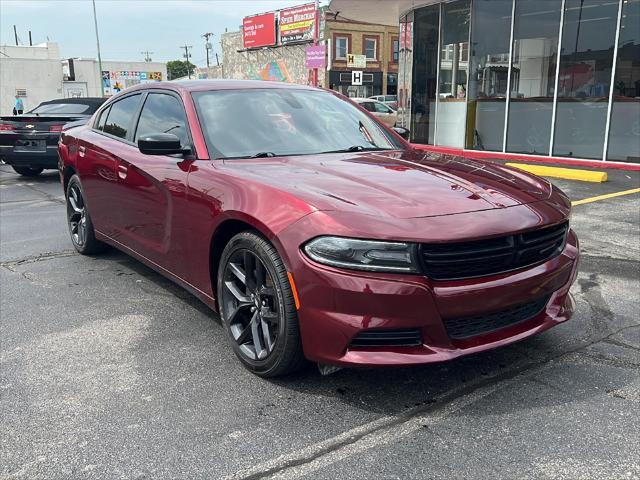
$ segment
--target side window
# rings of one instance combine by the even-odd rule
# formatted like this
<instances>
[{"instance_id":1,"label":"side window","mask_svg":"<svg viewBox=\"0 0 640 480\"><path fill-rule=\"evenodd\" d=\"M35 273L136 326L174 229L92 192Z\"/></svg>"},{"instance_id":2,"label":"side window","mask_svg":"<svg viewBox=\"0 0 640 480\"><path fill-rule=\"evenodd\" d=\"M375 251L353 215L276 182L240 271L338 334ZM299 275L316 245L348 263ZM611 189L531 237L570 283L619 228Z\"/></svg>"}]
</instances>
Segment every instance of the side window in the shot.
<instances>
[{"instance_id":1,"label":"side window","mask_svg":"<svg viewBox=\"0 0 640 480\"><path fill-rule=\"evenodd\" d=\"M107 117L109 113L110 107L108 107L101 112L97 121L94 127L98 130L103 131L106 121Z\"/></svg>"},{"instance_id":2,"label":"side window","mask_svg":"<svg viewBox=\"0 0 640 480\"><path fill-rule=\"evenodd\" d=\"M165 94L151 93L148 96L143 107L136 132L135 138L136 142L141 136L160 133L171 133L175 135L180 139L183 146L189 145L189 137L187 131L187 123L181 101L174 96Z\"/></svg>"},{"instance_id":3,"label":"side window","mask_svg":"<svg viewBox=\"0 0 640 480\"><path fill-rule=\"evenodd\" d=\"M370 112L374 112L375 110L375 108L373 102L363 102L362 105L364 109Z\"/></svg>"},{"instance_id":4,"label":"side window","mask_svg":"<svg viewBox=\"0 0 640 480\"><path fill-rule=\"evenodd\" d=\"M391 113L391 109L382 103L378 102L375 102L374 105L375 111L378 113Z\"/></svg>"},{"instance_id":5,"label":"side window","mask_svg":"<svg viewBox=\"0 0 640 480\"><path fill-rule=\"evenodd\" d=\"M127 97L112 104L103 130L104 132L126 140L128 134L132 127L134 118L138 108L141 97L142 95L138 94Z\"/></svg>"}]
</instances>

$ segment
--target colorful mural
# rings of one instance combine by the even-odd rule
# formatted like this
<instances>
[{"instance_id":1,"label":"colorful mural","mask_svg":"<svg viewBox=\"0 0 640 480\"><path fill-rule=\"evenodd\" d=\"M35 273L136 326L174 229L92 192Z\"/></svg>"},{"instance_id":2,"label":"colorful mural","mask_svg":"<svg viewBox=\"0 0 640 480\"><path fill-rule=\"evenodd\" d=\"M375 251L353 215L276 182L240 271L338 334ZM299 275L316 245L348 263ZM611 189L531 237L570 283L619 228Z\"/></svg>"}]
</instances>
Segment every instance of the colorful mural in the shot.
<instances>
[{"instance_id":1,"label":"colorful mural","mask_svg":"<svg viewBox=\"0 0 640 480\"><path fill-rule=\"evenodd\" d=\"M284 60L280 59L271 61L264 65L262 69L258 70L252 65L250 65L249 70L246 75L246 79L256 80L273 81L292 83L292 80Z\"/></svg>"},{"instance_id":2,"label":"colorful mural","mask_svg":"<svg viewBox=\"0 0 640 480\"><path fill-rule=\"evenodd\" d=\"M105 95L113 95L128 87L142 83L148 83L162 80L162 72L151 72L129 71L102 71L102 78Z\"/></svg>"}]
</instances>

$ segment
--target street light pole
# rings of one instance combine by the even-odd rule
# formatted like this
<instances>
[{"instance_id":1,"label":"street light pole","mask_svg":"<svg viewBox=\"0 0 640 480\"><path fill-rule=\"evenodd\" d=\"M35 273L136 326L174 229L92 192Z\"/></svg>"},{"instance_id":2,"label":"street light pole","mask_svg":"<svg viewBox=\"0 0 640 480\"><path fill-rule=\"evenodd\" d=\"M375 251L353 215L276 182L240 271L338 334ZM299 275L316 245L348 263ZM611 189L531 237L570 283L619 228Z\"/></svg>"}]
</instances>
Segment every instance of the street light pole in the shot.
<instances>
[{"instance_id":1,"label":"street light pole","mask_svg":"<svg viewBox=\"0 0 640 480\"><path fill-rule=\"evenodd\" d=\"M96 38L98 56L99 76L101 91L101 96L104 97L104 82L102 76L102 66L100 46L97 20L95 0L92 0L93 10L94 22Z\"/></svg>"}]
</instances>

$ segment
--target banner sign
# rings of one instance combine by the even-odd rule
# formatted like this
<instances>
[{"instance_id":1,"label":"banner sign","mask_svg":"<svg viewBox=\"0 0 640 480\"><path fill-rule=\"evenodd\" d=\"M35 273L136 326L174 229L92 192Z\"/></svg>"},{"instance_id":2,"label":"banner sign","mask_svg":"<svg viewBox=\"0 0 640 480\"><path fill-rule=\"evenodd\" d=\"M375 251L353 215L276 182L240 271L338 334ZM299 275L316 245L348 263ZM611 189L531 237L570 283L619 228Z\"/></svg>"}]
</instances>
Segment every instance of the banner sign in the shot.
<instances>
[{"instance_id":1,"label":"banner sign","mask_svg":"<svg viewBox=\"0 0 640 480\"><path fill-rule=\"evenodd\" d=\"M309 4L281 10L279 14L279 32L280 44L285 44L302 41L313 40L314 36L315 24L317 18L315 4Z\"/></svg>"},{"instance_id":2,"label":"banner sign","mask_svg":"<svg viewBox=\"0 0 640 480\"><path fill-rule=\"evenodd\" d=\"M366 68L367 60L366 55L347 54L347 65L348 67L359 68Z\"/></svg>"},{"instance_id":3,"label":"banner sign","mask_svg":"<svg viewBox=\"0 0 640 480\"><path fill-rule=\"evenodd\" d=\"M276 36L275 13L273 12L243 18L243 42L244 48L255 48L267 46L271 46L276 44Z\"/></svg>"},{"instance_id":4,"label":"banner sign","mask_svg":"<svg viewBox=\"0 0 640 480\"><path fill-rule=\"evenodd\" d=\"M314 68L323 69L326 67L326 46L322 45L306 47L306 68L309 69L316 69Z\"/></svg>"}]
</instances>

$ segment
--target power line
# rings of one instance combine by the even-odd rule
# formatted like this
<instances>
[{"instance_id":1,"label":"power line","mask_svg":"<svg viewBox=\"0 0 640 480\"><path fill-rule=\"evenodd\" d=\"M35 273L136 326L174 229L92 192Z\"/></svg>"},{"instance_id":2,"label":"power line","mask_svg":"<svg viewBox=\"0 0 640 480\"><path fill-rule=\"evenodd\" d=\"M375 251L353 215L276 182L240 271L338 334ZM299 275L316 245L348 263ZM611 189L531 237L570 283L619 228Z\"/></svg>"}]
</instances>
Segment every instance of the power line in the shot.
<instances>
[{"instance_id":1,"label":"power line","mask_svg":"<svg viewBox=\"0 0 640 480\"><path fill-rule=\"evenodd\" d=\"M150 55L154 53L147 50L145 51L140 52L143 56L144 54L144 61L147 62L152 62L152 59Z\"/></svg>"}]
</instances>

